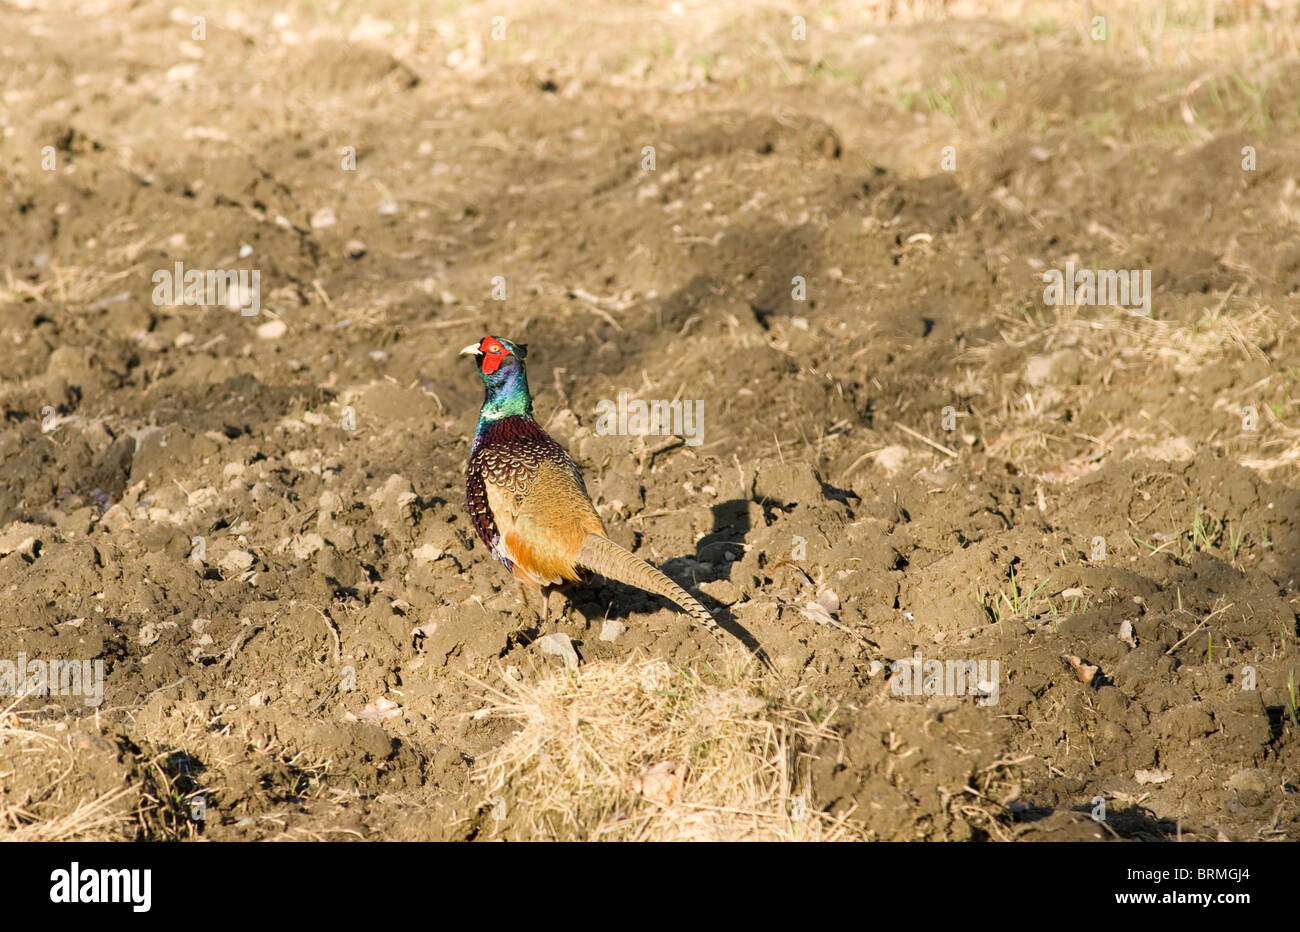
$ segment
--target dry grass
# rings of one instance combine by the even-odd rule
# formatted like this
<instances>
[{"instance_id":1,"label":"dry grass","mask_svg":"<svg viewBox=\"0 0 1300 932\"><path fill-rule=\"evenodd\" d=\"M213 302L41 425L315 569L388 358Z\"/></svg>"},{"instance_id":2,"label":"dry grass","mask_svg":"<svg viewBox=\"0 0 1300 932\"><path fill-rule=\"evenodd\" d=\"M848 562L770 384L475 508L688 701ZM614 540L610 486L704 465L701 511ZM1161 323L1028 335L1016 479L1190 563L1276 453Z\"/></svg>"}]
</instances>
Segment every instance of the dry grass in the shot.
<instances>
[{"instance_id":1,"label":"dry grass","mask_svg":"<svg viewBox=\"0 0 1300 932\"><path fill-rule=\"evenodd\" d=\"M15 806L6 806L0 809L0 818L6 826L0 830L0 842L43 841L114 841L129 840L130 836L126 831L132 821L130 813L122 811L125 804L128 809L136 797L135 787L124 786L90 799L80 801L73 809L42 820L39 816Z\"/></svg>"},{"instance_id":2,"label":"dry grass","mask_svg":"<svg viewBox=\"0 0 1300 932\"><path fill-rule=\"evenodd\" d=\"M0 798L0 841L99 841L178 840L192 834L186 801L177 794L175 777L167 775L160 762L167 754L149 755L128 743L119 742L119 733L111 729L101 734L97 726L62 718L36 722L23 720L28 714L17 710L25 697L20 697L0 711L0 784L6 791Z\"/></svg>"},{"instance_id":3,"label":"dry grass","mask_svg":"<svg viewBox=\"0 0 1300 932\"><path fill-rule=\"evenodd\" d=\"M327 36L380 45L419 67L445 66L474 80L490 73L504 63L551 66L563 72L583 72L611 84L665 89L733 81L776 86L831 76L858 77L858 66L876 54L865 55L864 35L886 27L910 28L955 21L1001 21L1049 42L1066 42L1072 54L1111 56L1174 67L1269 61L1300 53L1300 12L1284 0L1124 0L1103 5L1087 0L866 0L799 8L767 0L685 0L679 3L601 4L576 17L559 14L556 7L527 0L498 0L457 4L413 3L408 0L367 0L365 4L329 5L303 0L258 8L233 0L220 0L223 28L263 39L274 10L289 15L295 32L308 40ZM1092 40L1092 17L1106 17L1107 40ZM505 29L499 41L490 34L496 16ZM801 19L805 38L794 41L795 16Z\"/></svg>"},{"instance_id":4,"label":"dry grass","mask_svg":"<svg viewBox=\"0 0 1300 932\"><path fill-rule=\"evenodd\" d=\"M763 674L734 657L723 671L683 669L655 659L593 664L528 683L503 675L501 687L481 683L488 703L477 715L501 716L521 723L520 730L480 766L475 777L484 787L485 824L494 832L513 839L606 840L847 840L862 837L844 817L834 818L818 810L809 793L807 766L813 753L837 742L827 714L814 717L802 704L767 693Z\"/></svg>"},{"instance_id":5,"label":"dry grass","mask_svg":"<svg viewBox=\"0 0 1300 932\"><path fill-rule=\"evenodd\" d=\"M1200 419L1209 435L1186 437L1193 444L1227 444L1240 462L1259 471L1285 470L1300 464L1300 430L1292 424L1294 402L1288 399L1297 375L1278 361L1290 355L1287 344L1300 336L1300 320L1292 308L1233 296L1230 291L1202 310L1183 314L1183 320L1133 316L1121 311L1099 315L1073 307L1052 308L1037 316L1003 312L1001 341L969 348L960 360L967 369L957 392L966 397L986 396L978 419L988 450L1032 472L1056 464L1061 451L1079 447L1092 465L1124 440L1136 449L1182 438L1186 419L1179 426L1140 405L1107 409L1104 427L1100 422L1087 434L1091 399L1122 385L1125 393L1142 396L1134 384L1165 383L1197 389L1201 375L1210 371L1240 372L1247 363L1271 369L1263 378L1239 376L1210 396L1194 396L1193 403L1216 415ZM1032 387L1024 382L1025 365L1030 356L1045 360L1063 349L1085 361L1088 377L1075 384L1060 384L1054 377ZM1232 429L1248 406L1256 411L1257 425L1251 434ZM1071 430L1062 427L1060 413L1067 408L1084 413Z\"/></svg>"},{"instance_id":6,"label":"dry grass","mask_svg":"<svg viewBox=\"0 0 1300 932\"><path fill-rule=\"evenodd\" d=\"M16 709L23 700L20 696L0 712L0 778L11 791L0 798L0 841L102 841L125 840L131 837L130 826L140 795L139 787L128 785L82 797L69 779L77 764L77 751L70 744L65 733L61 735L51 726L29 727L20 717ZM11 779L26 777L13 785Z\"/></svg>"}]
</instances>

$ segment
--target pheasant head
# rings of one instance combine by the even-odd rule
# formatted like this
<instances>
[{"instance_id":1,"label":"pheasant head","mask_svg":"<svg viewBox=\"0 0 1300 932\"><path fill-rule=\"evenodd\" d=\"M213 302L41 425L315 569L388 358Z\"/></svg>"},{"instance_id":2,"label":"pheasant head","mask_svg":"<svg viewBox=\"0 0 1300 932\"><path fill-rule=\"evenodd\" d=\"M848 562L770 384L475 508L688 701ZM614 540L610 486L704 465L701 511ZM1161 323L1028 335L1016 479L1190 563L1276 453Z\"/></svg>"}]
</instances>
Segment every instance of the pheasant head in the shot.
<instances>
[{"instance_id":1,"label":"pheasant head","mask_svg":"<svg viewBox=\"0 0 1300 932\"><path fill-rule=\"evenodd\" d=\"M485 388L485 400L480 412L479 432L493 422L512 416L532 417L532 401L524 365L527 347L488 334L478 343L465 347L460 354L477 356L477 367Z\"/></svg>"}]
</instances>

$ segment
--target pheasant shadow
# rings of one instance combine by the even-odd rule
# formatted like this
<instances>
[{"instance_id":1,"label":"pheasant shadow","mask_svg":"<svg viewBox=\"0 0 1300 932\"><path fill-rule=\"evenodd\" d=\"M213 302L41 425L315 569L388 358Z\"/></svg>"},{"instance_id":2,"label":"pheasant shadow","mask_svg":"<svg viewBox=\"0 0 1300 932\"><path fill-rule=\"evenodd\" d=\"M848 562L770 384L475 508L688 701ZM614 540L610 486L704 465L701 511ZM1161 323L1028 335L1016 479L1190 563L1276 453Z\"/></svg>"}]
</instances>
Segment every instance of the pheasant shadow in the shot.
<instances>
[{"instance_id":1,"label":"pheasant shadow","mask_svg":"<svg viewBox=\"0 0 1300 932\"><path fill-rule=\"evenodd\" d=\"M749 502L745 499L733 499L710 506L713 513L713 529L698 542L694 559L674 558L664 562L664 570L673 576L690 578L694 584L731 579L733 565L743 559L745 552L745 539L751 529L749 514ZM772 668L770 657L754 636L737 621L729 606L701 591L699 597L721 626L735 637L765 666Z\"/></svg>"}]
</instances>

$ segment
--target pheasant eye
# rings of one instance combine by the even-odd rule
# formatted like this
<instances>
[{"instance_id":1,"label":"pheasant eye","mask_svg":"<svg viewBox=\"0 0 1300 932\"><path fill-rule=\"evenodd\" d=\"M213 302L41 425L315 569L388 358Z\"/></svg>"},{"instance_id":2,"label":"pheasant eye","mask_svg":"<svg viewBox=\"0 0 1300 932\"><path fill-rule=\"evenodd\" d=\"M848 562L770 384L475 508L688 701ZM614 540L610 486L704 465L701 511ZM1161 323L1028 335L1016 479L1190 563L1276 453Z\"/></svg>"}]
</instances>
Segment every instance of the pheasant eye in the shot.
<instances>
[{"instance_id":1,"label":"pheasant eye","mask_svg":"<svg viewBox=\"0 0 1300 932\"><path fill-rule=\"evenodd\" d=\"M502 352L502 347L498 344L493 344L488 347L488 352L494 354Z\"/></svg>"}]
</instances>

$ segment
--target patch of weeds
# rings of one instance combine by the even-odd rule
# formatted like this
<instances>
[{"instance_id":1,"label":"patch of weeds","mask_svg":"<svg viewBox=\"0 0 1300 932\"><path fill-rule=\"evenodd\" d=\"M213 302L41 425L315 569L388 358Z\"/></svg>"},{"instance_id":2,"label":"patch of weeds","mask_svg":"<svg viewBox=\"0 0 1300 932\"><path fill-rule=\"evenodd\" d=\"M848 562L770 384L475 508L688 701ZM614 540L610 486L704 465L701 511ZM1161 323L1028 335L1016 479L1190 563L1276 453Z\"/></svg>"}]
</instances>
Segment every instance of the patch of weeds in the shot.
<instances>
[{"instance_id":1,"label":"patch of weeds","mask_svg":"<svg viewBox=\"0 0 1300 932\"><path fill-rule=\"evenodd\" d=\"M983 594L980 606L991 612L995 621L1001 621L1006 611L1011 617L1032 618L1030 608L1033 600L1039 596L1051 580L1051 575L1027 592L1022 590L1013 564L1010 570L1010 591L1000 589L995 597L990 593ZM1049 611L1052 603L1048 599Z\"/></svg>"}]
</instances>

